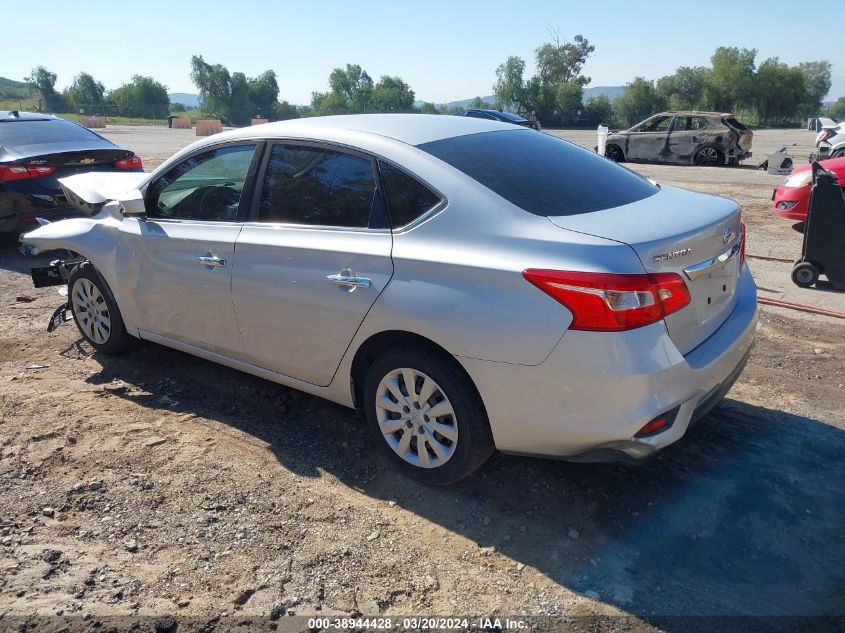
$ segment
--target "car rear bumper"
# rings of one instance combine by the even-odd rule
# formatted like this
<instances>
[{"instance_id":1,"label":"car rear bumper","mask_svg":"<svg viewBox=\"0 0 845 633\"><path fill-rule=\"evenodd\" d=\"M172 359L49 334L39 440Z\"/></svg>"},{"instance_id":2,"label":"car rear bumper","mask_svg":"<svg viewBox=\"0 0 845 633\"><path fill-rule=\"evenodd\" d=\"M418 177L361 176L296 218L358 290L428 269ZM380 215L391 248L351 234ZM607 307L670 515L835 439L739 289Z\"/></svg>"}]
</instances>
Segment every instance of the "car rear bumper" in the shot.
<instances>
[{"instance_id":1,"label":"car rear bumper","mask_svg":"<svg viewBox=\"0 0 845 633\"><path fill-rule=\"evenodd\" d=\"M37 226L36 218L41 218L52 222L73 217L80 217L83 215L71 206L61 206L28 211L21 213L15 213L6 216L0 217L0 233L20 232L24 232L29 228Z\"/></svg>"},{"instance_id":2,"label":"car rear bumper","mask_svg":"<svg viewBox=\"0 0 845 633\"><path fill-rule=\"evenodd\" d=\"M756 288L746 265L741 275L736 306L724 323L704 342L685 356L678 351L662 322L621 333L567 332L551 355L539 366L524 366L459 358L473 379L484 401L497 448L504 452L562 458L575 461L640 460L681 438L695 419L705 414L724 396L741 373L753 343L757 319ZM648 422L667 413L674 416L671 426L656 435L636 439L637 432Z\"/></svg>"}]
</instances>

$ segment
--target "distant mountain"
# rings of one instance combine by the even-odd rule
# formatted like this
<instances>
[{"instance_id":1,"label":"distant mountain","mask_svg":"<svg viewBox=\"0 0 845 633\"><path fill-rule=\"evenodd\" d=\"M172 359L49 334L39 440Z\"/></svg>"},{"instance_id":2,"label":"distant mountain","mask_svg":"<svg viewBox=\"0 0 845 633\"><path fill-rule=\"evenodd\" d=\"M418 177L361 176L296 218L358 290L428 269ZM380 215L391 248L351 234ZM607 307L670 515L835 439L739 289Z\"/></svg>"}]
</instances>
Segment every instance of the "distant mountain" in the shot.
<instances>
[{"instance_id":1,"label":"distant mountain","mask_svg":"<svg viewBox=\"0 0 845 633\"><path fill-rule=\"evenodd\" d=\"M584 88L582 100L586 103L591 98L601 95L605 95L611 102L618 96L625 92L625 86L595 86L597 87Z\"/></svg>"},{"instance_id":2,"label":"distant mountain","mask_svg":"<svg viewBox=\"0 0 845 633\"><path fill-rule=\"evenodd\" d=\"M180 103L189 107L199 107L200 100L198 95L187 93L170 93L168 96L171 103Z\"/></svg>"},{"instance_id":3,"label":"distant mountain","mask_svg":"<svg viewBox=\"0 0 845 633\"><path fill-rule=\"evenodd\" d=\"M602 94L606 95L611 101L624 92L625 86L598 86L583 89L583 101L585 102L591 98ZM464 99L436 105L442 108L454 108L452 107L464 108L468 107L475 98ZM490 103L494 103L497 98L493 95L480 97L485 102ZM419 108L424 102L417 100L414 105Z\"/></svg>"}]
</instances>

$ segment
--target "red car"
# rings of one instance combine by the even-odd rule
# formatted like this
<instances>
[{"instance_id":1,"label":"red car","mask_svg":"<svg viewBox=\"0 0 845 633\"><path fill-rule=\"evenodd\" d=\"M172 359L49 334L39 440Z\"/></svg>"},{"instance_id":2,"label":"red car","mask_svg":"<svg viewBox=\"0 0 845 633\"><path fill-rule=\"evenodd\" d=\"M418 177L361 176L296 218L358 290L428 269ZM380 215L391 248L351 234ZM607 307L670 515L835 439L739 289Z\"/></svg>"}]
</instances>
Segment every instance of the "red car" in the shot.
<instances>
[{"instance_id":1,"label":"red car","mask_svg":"<svg viewBox=\"0 0 845 633\"><path fill-rule=\"evenodd\" d=\"M794 168L784 184L775 188L772 198L773 202L773 210L776 215L786 218L799 221L806 221L809 202L812 186L812 163L806 163ZM845 157L820 161L820 165L831 172L835 173L840 183L845 189Z\"/></svg>"}]
</instances>

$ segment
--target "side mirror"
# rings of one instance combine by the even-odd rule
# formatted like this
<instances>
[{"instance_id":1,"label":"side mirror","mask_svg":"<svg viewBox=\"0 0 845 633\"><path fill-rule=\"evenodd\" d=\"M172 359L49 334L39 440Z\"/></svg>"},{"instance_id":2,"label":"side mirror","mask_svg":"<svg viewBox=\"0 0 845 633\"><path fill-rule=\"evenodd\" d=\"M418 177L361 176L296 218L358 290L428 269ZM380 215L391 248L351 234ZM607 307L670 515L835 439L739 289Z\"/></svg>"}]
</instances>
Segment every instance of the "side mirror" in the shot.
<instances>
[{"instance_id":1,"label":"side mirror","mask_svg":"<svg viewBox=\"0 0 845 633\"><path fill-rule=\"evenodd\" d=\"M146 216L146 208L143 194L138 190L132 190L120 199L120 212L126 217L140 217L142 218Z\"/></svg>"}]
</instances>

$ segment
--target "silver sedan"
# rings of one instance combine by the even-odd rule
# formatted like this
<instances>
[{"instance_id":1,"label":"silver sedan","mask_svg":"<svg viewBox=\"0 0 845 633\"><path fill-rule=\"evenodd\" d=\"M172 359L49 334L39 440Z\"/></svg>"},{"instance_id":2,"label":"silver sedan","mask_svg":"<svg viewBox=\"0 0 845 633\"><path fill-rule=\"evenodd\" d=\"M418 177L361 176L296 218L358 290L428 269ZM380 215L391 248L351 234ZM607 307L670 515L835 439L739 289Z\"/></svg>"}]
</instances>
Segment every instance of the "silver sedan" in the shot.
<instances>
[{"instance_id":1,"label":"silver sedan","mask_svg":"<svg viewBox=\"0 0 845 633\"><path fill-rule=\"evenodd\" d=\"M81 256L32 272L37 284L69 283L68 308L86 341L103 353L119 352L135 338L157 342L363 411L372 434L372 444L408 475L432 484L454 483L477 469L494 451L581 460L642 459L681 438L692 423L720 401L741 372L752 344L757 317L756 288L744 260L744 229L736 202L657 184L564 140L501 123L461 117L413 115L363 115L286 121L218 134L184 149L151 174L84 174L62 180L68 199L89 216L45 225L23 237L24 250L70 249Z\"/></svg>"}]
</instances>

